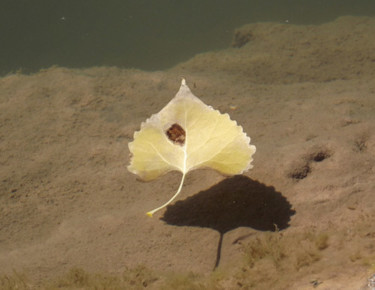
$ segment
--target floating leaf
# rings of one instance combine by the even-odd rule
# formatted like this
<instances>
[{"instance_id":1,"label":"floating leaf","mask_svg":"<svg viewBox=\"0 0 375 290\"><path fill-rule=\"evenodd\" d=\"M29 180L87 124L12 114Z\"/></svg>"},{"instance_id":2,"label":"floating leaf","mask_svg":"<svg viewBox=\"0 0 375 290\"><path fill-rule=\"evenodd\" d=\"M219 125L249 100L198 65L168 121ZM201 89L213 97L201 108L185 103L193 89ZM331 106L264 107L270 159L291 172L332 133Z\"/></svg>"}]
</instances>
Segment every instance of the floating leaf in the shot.
<instances>
[{"instance_id":1,"label":"floating leaf","mask_svg":"<svg viewBox=\"0 0 375 290\"><path fill-rule=\"evenodd\" d=\"M236 122L231 120L228 114L223 114L209 106L205 105L200 99L193 95L183 78L179 92L159 113L153 115L141 124L141 130L134 133L134 141L128 144L132 157L128 170L137 175L143 180L148 181L155 179L169 171L176 170L182 172L182 177L178 190L170 200L161 206L147 213L149 216L171 203L180 192L186 175L190 171L199 168L212 168L223 174L230 175L240 174L251 168L252 155L256 152L256 147L250 144L250 139L243 131L242 127L238 126Z\"/></svg>"}]
</instances>

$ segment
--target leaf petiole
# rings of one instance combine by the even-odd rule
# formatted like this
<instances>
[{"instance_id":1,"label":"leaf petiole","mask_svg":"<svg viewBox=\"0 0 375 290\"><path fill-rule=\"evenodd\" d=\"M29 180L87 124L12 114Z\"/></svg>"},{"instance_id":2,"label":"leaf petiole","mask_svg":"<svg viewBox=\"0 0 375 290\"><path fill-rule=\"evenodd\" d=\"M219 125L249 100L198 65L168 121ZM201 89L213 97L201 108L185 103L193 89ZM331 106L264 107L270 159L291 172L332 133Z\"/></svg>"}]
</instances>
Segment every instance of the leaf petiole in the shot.
<instances>
[{"instance_id":1,"label":"leaf petiole","mask_svg":"<svg viewBox=\"0 0 375 290\"><path fill-rule=\"evenodd\" d=\"M161 206L146 213L149 217L153 217L153 214L161 209L165 207L173 201L178 195L181 191L184 181L186 173L183 173L179 187L177 191L171 199L167 202Z\"/></svg>"}]
</instances>

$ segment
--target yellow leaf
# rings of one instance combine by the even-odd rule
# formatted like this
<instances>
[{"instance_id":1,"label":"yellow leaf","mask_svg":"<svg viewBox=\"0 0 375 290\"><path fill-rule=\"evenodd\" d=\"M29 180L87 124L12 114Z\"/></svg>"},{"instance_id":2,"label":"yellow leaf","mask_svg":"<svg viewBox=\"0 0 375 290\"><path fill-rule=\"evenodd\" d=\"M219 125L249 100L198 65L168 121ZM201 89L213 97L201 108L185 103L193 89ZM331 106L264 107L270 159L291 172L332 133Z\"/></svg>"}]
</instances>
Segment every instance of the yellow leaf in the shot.
<instances>
[{"instance_id":1,"label":"yellow leaf","mask_svg":"<svg viewBox=\"0 0 375 290\"><path fill-rule=\"evenodd\" d=\"M181 171L182 175L180 185L175 195L165 204L147 213L150 216L157 211L168 205L181 191L185 176L189 171L199 168L212 168L223 174L229 175L240 174L251 168L252 155L256 152L255 146L250 144L250 139L243 131L242 127L238 126L236 122L231 120L228 114L223 114L209 106L205 105L200 99L193 95L183 78L179 92L159 113L153 115L141 124L141 130L134 133L134 141L128 144L132 157L128 170L147 182L173 170Z\"/></svg>"}]
</instances>

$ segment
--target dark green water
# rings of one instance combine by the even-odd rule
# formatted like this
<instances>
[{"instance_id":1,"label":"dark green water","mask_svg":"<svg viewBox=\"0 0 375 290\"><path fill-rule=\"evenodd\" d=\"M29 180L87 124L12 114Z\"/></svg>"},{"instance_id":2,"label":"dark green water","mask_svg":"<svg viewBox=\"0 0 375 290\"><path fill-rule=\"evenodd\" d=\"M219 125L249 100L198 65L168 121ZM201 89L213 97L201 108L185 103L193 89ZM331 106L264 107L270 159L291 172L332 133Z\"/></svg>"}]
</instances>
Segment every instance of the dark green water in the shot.
<instances>
[{"instance_id":1,"label":"dark green water","mask_svg":"<svg viewBox=\"0 0 375 290\"><path fill-rule=\"evenodd\" d=\"M330 21L342 15L358 15L375 16L375 0L269 0L193 0L189 1L175 0L14 0L0 0L0 74L5 74L20 69L26 73L55 65L70 67L113 66L138 68L148 70L156 70L168 68L200 52L224 48L230 46L233 29L247 23L262 21L287 22L297 24L315 24Z\"/></svg>"}]
</instances>

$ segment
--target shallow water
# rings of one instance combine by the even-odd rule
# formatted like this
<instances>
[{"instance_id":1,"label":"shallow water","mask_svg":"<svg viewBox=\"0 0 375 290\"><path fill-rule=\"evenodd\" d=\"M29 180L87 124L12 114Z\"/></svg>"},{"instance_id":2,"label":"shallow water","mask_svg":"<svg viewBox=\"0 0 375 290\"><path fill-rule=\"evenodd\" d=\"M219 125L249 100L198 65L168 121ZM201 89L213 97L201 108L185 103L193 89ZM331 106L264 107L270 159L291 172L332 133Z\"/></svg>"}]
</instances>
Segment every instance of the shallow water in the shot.
<instances>
[{"instance_id":1,"label":"shallow water","mask_svg":"<svg viewBox=\"0 0 375 290\"><path fill-rule=\"evenodd\" d=\"M375 194L375 60L374 17L341 17L323 25L295 25L275 23L249 24L236 31L238 47L202 53L166 71L150 72L105 67L81 69L54 67L29 75L19 73L0 78L0 177L0 289L12 289L30 284L36 289L58 288L77 289L104 288L127 289L136 285L150 289L179 289L178 284L190 289L204 286L208 289L310 289L320 284L326 289L362 289L375 270ZM130 161L128 145L144 120L164 107L176 93L183 74L194 94L238 122L257 147L252 170L240 177L226 178L211 170L196 170L188 174L179 199L151 219L144 214L169 198L176 190L181 175L174 171L148 183L139 182L126 168Z\"/></svg>"},{"instance_id":2,"label":"shallow water","mask_svg":"<svg viewBox=\"0 0 375 290\"><path fill-rule=\"evenodd\" d=\"M287 22L296 24L313 24L327 22L343 15L374 15L375 2L370 0L352 1L316 1L281 1L276 0L268 1L253 0L249 1L199 0L187 1L183 3L165 0L151 1L55 1L15 1L5 0L0 11L0 33L1 39L0 56L0 74L5 74L20 69L25 72L34 71L54 65L69 67L111 66L128 67L150 70L159 70L167 68L187 59L200 52L225 48L230 45L233 30L244 24L265 21Z\"/></svg>"}]
</instances>

